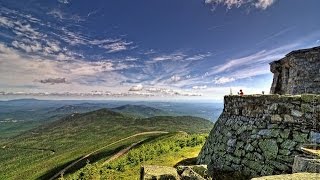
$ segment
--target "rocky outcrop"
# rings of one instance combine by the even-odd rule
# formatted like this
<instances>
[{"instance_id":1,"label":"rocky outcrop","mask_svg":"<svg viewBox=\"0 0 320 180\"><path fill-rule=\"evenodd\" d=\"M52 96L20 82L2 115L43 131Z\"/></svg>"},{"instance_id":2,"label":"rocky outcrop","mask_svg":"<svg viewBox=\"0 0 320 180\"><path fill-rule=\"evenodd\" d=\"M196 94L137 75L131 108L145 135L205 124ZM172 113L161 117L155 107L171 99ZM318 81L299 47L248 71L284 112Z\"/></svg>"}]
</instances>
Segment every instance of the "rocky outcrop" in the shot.
<instances>
[{"instance_id":1,"label":"rocky outcrop","mask_svg":"<svg viewBox=\"0 0 320 180\"><path fill-rule=\"evenodd\" d=\"M150 166L145 166L141 167L140 174L140 179L143 180L168 180L166 179L175 180L180 180L176 169L172 167L160 166L154 166L148 165Z\"/></svg>"},{"instance_id":2,"label":"rocky outcrop","mask_svg":"<svg viewBox=\"0 0 320 180\"><path fill-rule=\"evenodd\" d=\"M270 67L271 71L274 75L273 82L271 88L271 94L302 94L307 93L320 94L320 47L316 47L314 48L294 51L288 54L281 60L270 63Z\"/></svg>"},{"instance_id":3,"label":"rocky outcrop","mask_svg":"<svg viewBox=\"0 0 320 180\"><path fill-rule=\"evenodd\" d=\"M162 166L147 165L142 167L141 166L140 179L143 180L203 180L212 179L207 176L207 166L205 165L184 166L178 166L176 169L172 167Z\"/></svg>"},{"instance_id":4,"label":"rocky outcrop","mask_svg":"<svg viewBox=\"0 0 320 180\"><path fill-rule=\"evenodd\" d=\"M208 173L212 175L215 170L222 171L238 171L252 177L276 174L291 173L293 161L295 156L301 154L300 147L303 144L319 141L320 113L320 95L283 96L277 95L253 95L251 96L225 96L224 101L224 110L216 123L209 136L198 157L198 164L208 164Z\"/></svg>"}]
</instances>

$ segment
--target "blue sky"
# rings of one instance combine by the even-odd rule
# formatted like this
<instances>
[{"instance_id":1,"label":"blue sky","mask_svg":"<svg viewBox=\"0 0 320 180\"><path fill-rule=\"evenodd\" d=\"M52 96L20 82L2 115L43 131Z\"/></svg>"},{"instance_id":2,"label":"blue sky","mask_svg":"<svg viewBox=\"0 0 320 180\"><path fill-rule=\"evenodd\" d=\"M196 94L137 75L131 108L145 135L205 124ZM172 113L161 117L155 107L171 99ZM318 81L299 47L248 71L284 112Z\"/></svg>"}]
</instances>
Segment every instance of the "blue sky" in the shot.
<instances>
[{"instance_id":1,"label":"blue sky","mask_svg":"<svg viewBox=\"0 0 320 180\"><path fill-rule=\"evenodd\" d=\"M320 1L314 0L174 0L97 0L93 1L75 0L26 0L22 1L14 0L0 0L0 91L21 92L84 92L99 91L115 93L128 93L143 97L150 94L161 97L176 95L182 96L199 95L211 98L220 98L232 88L235 93L240 88L249 93L268 92L272 79L268 63L281 58L287 53L295 49L312 47L320 45L320 10Z\"/></svg>"}]
</instances>

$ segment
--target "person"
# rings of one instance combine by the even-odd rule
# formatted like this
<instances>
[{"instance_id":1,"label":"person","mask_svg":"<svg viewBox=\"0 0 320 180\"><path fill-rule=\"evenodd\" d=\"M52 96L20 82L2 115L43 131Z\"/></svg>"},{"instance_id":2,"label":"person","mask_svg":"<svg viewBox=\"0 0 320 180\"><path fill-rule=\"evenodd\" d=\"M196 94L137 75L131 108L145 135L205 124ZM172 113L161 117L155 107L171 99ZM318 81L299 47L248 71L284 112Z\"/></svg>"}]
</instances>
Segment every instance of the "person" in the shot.
<instances>
[{"instance_id":1,"label":"person","mask_svg":"<svg viewBox=\"0 0 320 180\"><path fill-rule=\"evenodd\" d=\"M240 90L240 94L239 92L240 96L241 96L245 95L244 94L241 88Z\"/></svg>"}]
</instances>

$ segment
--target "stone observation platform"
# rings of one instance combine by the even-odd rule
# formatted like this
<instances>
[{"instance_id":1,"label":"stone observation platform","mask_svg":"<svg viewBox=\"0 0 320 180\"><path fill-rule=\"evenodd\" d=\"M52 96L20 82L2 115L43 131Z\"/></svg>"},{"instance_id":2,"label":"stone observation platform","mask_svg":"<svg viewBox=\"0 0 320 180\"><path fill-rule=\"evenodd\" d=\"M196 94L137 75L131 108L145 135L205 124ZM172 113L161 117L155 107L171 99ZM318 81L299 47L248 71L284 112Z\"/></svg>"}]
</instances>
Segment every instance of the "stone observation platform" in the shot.
<instances>
[{"instance_id":1,"label":"stone observation platform","mask_svg":"<svg viewBox=\"0 0 320 180\"><path fill-rule=\"evenodd\" d=\"M320 159L310 161L303 157L303 153L300 148L308 143L320 148L320 47L294 51L286 55L283 59L270 63L270 70L275 74L271 88L271 95L224 96L224 110L215 124L209 135L207 140L200 153L197 159L197 164L202 164L207 165L207 176L216 178L227 173L234 173L247 178L278 174L286 174L294 172L304 172L304 169L310 169L316 173L320 173ZM316 161L318 164L314 165ZM190 170L190 172L197 173Z\"/></svg>"},{"instance_id":2,"label":"stone observation platform","mask_svg":"<svg viewBox=\"0 0 320 180\"><path fill-rule=\"evenodd\" d=\"M252 177L275 174L291 173L293 162L296 155L303 154L299 151L302 144L320 142L320 136L319 132L320 122L320 95L283 96L277 95L250 95L248 96L225 96L224 102L224 110L215 125L209 136L207 141L198 157L198 164L208 164L208 171L212 173L216 170L223 171L238 171L244 174Z\"/></svg>"},{"instance_id":3,"label":"stone observation platform","mask_svg":"<svg viewBox=\"0 0 320 180\"><path fill-rule=\"evenodd\" d=\"M320 94L320 47L316 47L314 48L294 51L286 55L283 59L270 63L270 69L274 76L272 85L271 90L271 94L303 94L305 93Z\"/></svg>"},{"instance_id":4,"label":"stone observation platform","mask_svg":"<svg viewBox=\"0 0 320 180\"><path fill-rule=\"evenodd\" d=\"M226 171L239 172L250 177L253 177L276 174L291 173L295 156L302 154L300 147L305 144L314 143L320 143L320 47L294 51L288 54L282 59L270 63L270 70L275 74L271 88L271 95L226 96L224 99L224 109L209 136L198 157L198 164L207 164L209 175L214 176L216 172Z\"/></svg>"}]
</instances>

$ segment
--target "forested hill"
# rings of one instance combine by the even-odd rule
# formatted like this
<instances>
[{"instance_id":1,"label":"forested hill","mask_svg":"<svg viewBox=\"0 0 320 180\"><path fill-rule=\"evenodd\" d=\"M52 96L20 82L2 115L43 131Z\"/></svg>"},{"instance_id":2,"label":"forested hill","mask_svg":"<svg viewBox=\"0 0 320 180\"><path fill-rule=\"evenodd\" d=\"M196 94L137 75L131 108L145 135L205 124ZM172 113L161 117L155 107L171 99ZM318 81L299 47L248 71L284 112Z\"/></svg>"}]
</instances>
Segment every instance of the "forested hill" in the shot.
<instances>
[{"instance_id":1,"label":"forested hill","mask_svg":"<svg viewBox=\"0 0 320 180\"><path fill-rule=\"evenodd\" d=\"M212 127L213 123L205 119L187 116L178 117L168 116L145 118L133 118L129 115L105 109L102 109L91 112L78 114L73 114L61 119L41 126L26 132L18 136L0 144L1 148L0 151L2 160L0 163L0 179L9 179L13 177L13 179L35 179L41 177L45 179L78 158L98 149L102 148L121 139L143 132L158 131L177 132L175 131L196 132L204 132L208 133ZM142 136L126 140L122 144L129 144L136 141L140 138L146 139ZM108 152L121 145L120 142L118 145L102 150Z\"/></svg>"}]
</instances>

